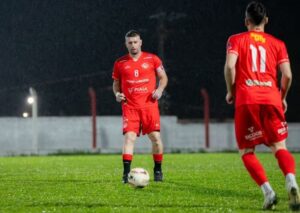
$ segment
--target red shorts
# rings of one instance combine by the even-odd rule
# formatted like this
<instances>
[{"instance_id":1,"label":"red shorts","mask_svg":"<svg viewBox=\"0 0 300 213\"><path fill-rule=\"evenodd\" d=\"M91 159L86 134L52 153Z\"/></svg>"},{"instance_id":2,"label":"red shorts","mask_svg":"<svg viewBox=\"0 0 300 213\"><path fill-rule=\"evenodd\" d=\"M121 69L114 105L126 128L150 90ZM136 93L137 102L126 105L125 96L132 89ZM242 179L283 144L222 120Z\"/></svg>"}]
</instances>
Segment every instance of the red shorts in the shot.
<instances>
[{"instance_id":1,"label":"red shorts","mask_svg":"<svg viewBox=\"0 0 300 213\"><path fill-rule=\"evenodd\" d=\"M154 131L160 131L160 117L159 110L157 106L153 107L149 107L140 109L132 109L125 107L124 106L122 110L123 112L123 135L127 132L132 131L136 133L139 137L141 130L143 135L148 134Z\"/></svg>"},{"instance_id":2,"label":"red shorts","mask_svg":"<svg viewBox=\"0 0 300 213\"><path fill-rule=\"evenodd\" d=\"M235 113L235 129L236 137L239 149L252 148L259 144L264 144L269 146L273 143L281 141L287 138L288 134L288 129L284 114L282 108L271 105L264 105L255 104L251 105L242 105L236 108Z\"/></svg>"}]
</instances>

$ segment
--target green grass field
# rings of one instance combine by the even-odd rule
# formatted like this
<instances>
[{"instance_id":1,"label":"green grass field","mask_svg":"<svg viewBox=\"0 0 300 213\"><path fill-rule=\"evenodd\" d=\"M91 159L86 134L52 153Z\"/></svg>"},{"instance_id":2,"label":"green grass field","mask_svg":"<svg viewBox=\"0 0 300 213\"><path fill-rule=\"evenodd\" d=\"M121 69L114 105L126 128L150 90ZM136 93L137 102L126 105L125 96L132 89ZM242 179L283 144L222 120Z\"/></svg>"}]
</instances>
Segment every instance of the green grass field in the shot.
<instances>
[{"instance_id":1,"label":"green grass field","mask_svg":"<svg viewBox=\"0 0 300 213\"><path fill-rule=\"evenodd\" d=\"M19 157L10 157L0 158L0 212L126 212L260 212L263 201L262 195L260 190L249 177L244 168L238 154L234 153L201 153L197 154L165 154L163 167L165 181L160 183L151 182L145 189L136 189L127 184L121 184L122 165L120 155L87 155L65 156ZM287 196L284 186L285 181L272 155L267 153L258 155L268 174L269 179L279 198L279 203L277 207L277 212L288 212ZM148 170L153 179L153 164L151 155L135 155L132 167L142 167ZM300 154L294 154L296 160L300 163Z\"/></svg>"}]
</instances>

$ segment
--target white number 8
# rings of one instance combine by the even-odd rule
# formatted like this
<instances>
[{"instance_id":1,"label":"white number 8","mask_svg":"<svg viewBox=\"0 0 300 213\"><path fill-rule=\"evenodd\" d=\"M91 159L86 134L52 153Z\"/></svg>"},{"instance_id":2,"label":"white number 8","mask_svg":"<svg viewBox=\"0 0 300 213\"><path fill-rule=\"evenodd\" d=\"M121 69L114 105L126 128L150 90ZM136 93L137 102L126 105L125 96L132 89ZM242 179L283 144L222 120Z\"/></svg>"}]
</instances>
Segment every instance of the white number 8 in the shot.
<instances>
[{"instance_id":1,"label":"white number 8","mask_svg":"<svg viewBox=\"0 0 300 213\"><path fill-rule=\"evenodd\" d=\"M139 77L139 70L134 70L134 75L135 77Z\"/></svg>"}]
</instances>

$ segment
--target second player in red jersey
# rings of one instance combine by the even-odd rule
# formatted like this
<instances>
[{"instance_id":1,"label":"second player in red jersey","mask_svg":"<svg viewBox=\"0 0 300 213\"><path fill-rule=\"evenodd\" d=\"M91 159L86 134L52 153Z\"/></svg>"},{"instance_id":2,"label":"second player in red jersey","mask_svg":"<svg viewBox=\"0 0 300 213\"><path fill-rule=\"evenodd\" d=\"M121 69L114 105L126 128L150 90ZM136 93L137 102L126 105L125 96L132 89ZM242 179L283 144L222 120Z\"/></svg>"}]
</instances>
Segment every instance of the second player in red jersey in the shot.
<instances>
[{"instance_id":1,"label":"second player in red jersey","mask_svg":"<svg viewBox=\"0 0 300 213\"><path fill-rule=\"evenodd\" d=\"M238 58L236 65L235 97L235 103L236 107L245 104L271 104L282 108L281 96L277 81L277 69L276 67L285 62L289 62L289 58L287 52L284 42L264 32L250 30L250 31L234 35L229 38L227 44L227 53L235 54Z\"/></svg>"},{"instance_id":2,"label":"second player in red jersey","mask_svg":"<svg viewBox=\"0 0 300 213\"><path fill-rule=\"evenodd\" d=\"M134 108L143 108L155 105L157 105L157 100L152 97L153 92L155 92L156 88L156 78L157 74L163 67L161 60L155 55L150 53L142 52L140 56L136 61L128 54L120 58L115 62L113 70L113 79L120 80L121 90L124 94L126 98L126 101L122 103L123 107Z\"/></svg>"},{"instance_id":3,"label":"second player in red jersey","mask_svg":"<svg viewBox=\"0 0 300 213\"><path fill-rule=\"evenodd\" d=\"M263 209L274 209L277 203L277 198L275 193L269 182L263 167L254 152L257 144L265 144L271 149L286 180L286 187L289 198L289 205L292 210L300 210L300 195L298 186L295 175L295 161L293 157L286 147L286 140L288 133L287 125L285 119L284 113L287 109L286 97L292 81L292 75L287 51L284 42L264 32L264 28L268 21L266 14L266 10L263 4L258 2L252 2L248 4L246 11L245 24L249 31L234 35L228 38L226 61L224 69L227 91L226 100L229 105L235 102L235 131L240 154L245 167L253 179L262 190L264 197ZM281 71L281 80L280 85L277 81L277 71Z\"/></svg>"},{"instance_id":4,"label":"second player in red jersey","mask_svg":"<svg viewBox=\"0 0 300 213\"><path fill-rule=\"evenodd\" d=\"M122 103L122 108L123 128L124 140L122 153L123 159L123 182L128 183L128 175L133 156L134 144L141 131L143 134L147 134L152 143L152 149L154 164L154 181L163 181L163 175L161 166L163 158L163 146L160 134L160 118L158 106L158 101L167 85L168 79L160 59L154 54L143 52L141 50L142 42L139 32L132 30L127 33L125 37L125 44L128 50L128 54L118 59L114 64L112 77L114 81L113 84L113 90L117 101Z\"/></svg>"}]
</instances>

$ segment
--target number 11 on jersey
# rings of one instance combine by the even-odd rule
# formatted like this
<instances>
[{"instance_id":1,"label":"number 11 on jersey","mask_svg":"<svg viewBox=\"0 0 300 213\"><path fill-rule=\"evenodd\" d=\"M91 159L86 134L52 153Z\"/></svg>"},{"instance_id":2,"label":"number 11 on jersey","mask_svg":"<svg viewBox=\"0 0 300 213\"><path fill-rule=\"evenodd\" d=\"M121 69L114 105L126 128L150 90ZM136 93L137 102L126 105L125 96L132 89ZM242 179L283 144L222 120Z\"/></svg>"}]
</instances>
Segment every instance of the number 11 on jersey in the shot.
<instances>
[{"instance_id":1,"label":"number 11 on jersey","mask_svg":"<svg viewBox=\"0 0 300 213\"><path fill-rule=\"evenodd\" d=\"M266 69L266 49L262 46L259 45L257 50L257 48L254 45L250 44L250 47L252 59L252 70L253 72L257 72L258 71L257 60L258 50L259 52L260 59L259 64L259 68L260 66L259 72L264 73L265 73Z\"/></svg>"}]
</instances>

